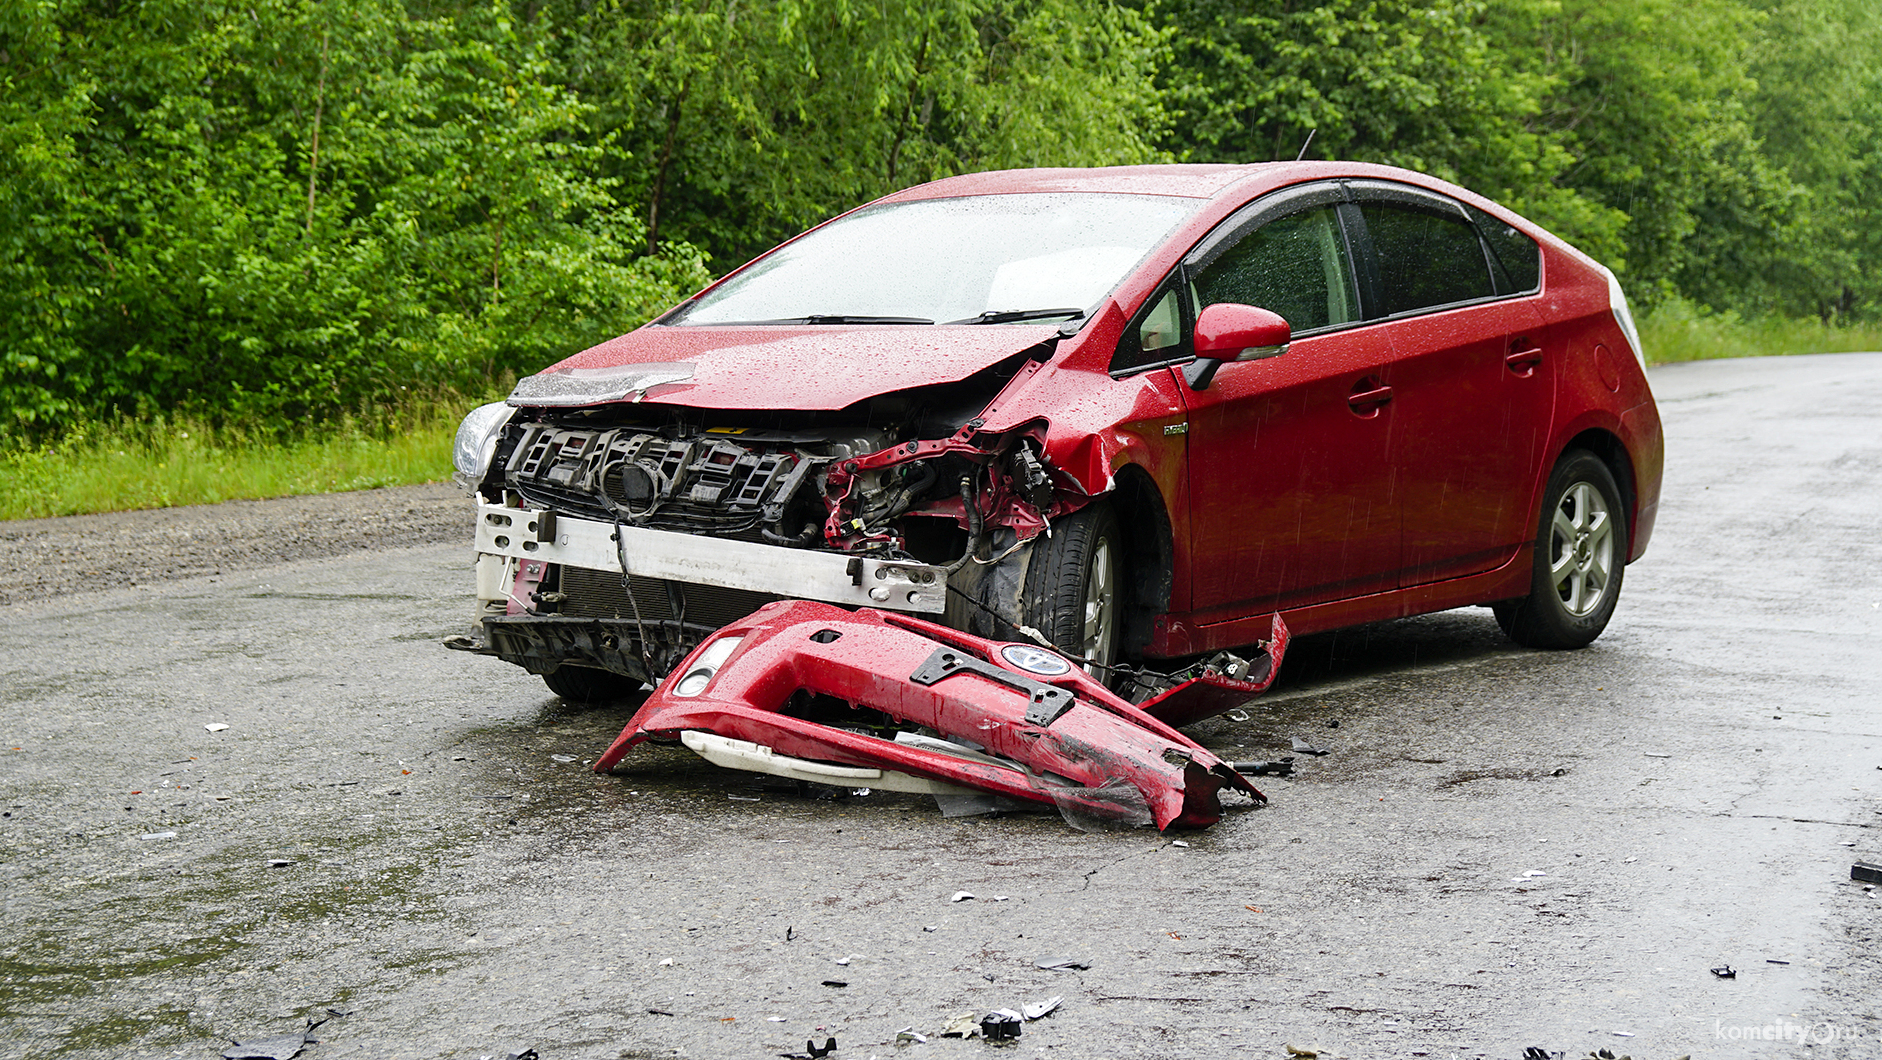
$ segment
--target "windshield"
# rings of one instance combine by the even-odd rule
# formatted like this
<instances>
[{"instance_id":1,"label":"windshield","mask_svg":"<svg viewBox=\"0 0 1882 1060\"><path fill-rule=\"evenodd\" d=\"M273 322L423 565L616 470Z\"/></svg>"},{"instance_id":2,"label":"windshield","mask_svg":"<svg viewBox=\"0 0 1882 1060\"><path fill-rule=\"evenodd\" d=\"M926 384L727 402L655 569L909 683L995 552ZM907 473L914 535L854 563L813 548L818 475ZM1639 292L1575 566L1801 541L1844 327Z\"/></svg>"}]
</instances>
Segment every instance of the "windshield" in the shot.
<instances>
[{"instance_id":1,"label":"windshield","mask_svg":"<svg viewBox=\"0 0 1882 1060\"><path fill-rule=\"evenodd\" d=\"M991 195L885 204L859 210L780 248L704 295L666 323L684 325L842 323L1002 323L1074 318L1089 312L1174 227L1203 204L1199 199L1131 195L1050 193Z\"/></svg>"}]
</instances>

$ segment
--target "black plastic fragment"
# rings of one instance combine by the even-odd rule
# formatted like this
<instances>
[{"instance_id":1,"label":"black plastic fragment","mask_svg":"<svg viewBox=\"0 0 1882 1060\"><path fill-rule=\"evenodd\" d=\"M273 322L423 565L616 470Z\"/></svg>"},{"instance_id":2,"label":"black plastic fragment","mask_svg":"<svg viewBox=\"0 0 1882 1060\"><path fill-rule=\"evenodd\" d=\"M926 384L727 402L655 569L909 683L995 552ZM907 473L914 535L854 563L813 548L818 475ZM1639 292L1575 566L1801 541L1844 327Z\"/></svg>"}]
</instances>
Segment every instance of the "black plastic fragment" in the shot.
<instances>
[{"instance_id":1,"label":"black plastic fragment","mask_svg":"<svg viewBox=\"0 0 1882 1060\"><path fill-rule=\"evenodd\" d=\"M1872 883L1882 883L1882 865L1865 862L1857 862L1852 865L1850 876L1853 881Z\"/></svg>"},{"instance_id":2,"label":"black plastic fragment","mask_svg":"<svg viewBox=\"0 0 1882 1060\"><path fill-rule=\"evenodd\" d=\"M1295 736L1292 740L1292 748L1295 752L1315 756L1323 756L1329 754L1329 750L1318 748Z\"/></svg>"},{"instance_id":3,"label":"black plastic fragment","mask_svg":"<svg viewBox=\"0 0 1882 1060\"><path fill-rule=\"evenodd\" d=\"M836 1049L836 1041L835 1037L829 1037L824 1045L820 1047L810 1040L806 1041L804 1052L777 1054L784 1060L814 1060L827 1056Z\"/></svg>"},{"instance_id":4,"label":"black plastic fragment","mask_svg":"<svg viewBox=\"0 0 1882 1060\"><path fill-rule=\"evenodd\" d=\"M834 988L845 988L849 985L847 981L827 979L822 981L821 985Z\"/></svg>"},{"instance_id":5,"label":"black plastic fragment","mask_svg":"<svg viewBox=\"0 0 1882 1060\"><path fill-rule=\"evenodd\" d=\"M1027 725L1046 727L1072 709L1076 701L1072 693L1062 688L1030 679L974 657L958 649L940 647L910 675L910 681L928 688L955 674L972 673L1028 694L1030 700L1024 719Z\"/></svg>"},{"instance_id":6,"label":"black plastic fragment","mask_svg":"<svg viewBox=\"0 0 1882 1060\"><path fill-rule=\"evenodd\" d=\"M1727 964L1709 969L1712 974L1721 979L1736 979L1737 971Z\"/></svg>"},{"instance_id":7,"label":"black plastic fragment","mask_svg":"<svg viewBox=\"0 0 1882 1060\"><path fill-rule=\"evenodd\" d=\"M983 1016L979 1023L984 1038L990 1041L998 1041L1019 1038L1023 1030L1023 1018L1020 1013L1003 1009L990 1012Z\"/></svg>"}]
</instances>

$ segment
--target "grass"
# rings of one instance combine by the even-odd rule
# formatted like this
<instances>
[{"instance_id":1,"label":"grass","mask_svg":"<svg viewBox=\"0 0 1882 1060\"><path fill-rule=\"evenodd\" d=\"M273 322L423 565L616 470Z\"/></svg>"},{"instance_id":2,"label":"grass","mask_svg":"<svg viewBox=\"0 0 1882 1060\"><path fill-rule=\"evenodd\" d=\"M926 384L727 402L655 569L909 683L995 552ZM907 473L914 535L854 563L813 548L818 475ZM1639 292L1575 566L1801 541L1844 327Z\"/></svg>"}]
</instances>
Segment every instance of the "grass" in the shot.
<instances>
[{"instance_id":1,"label":"grass","mask_svg":"<svg viewBox=\"0 0 1882 1060\"><path fill-rule=\"evenodd\" d=\"M236 423L217 425L199 418L119 419L81 423L61 434L54 444L33 447L0 442L0 520L215 503L232 500L347 491L445 480L452 471L452 445L457 424L476 399L440 397L343 417L312 430L290 433L265 425Z\"/></svg>"},{"instance_id":2,"label":"grass","mask_svg":"<svg viewBox=\"0 0 1882 1060\"><path fill-rule=\"evenodd\" d=\"M450 474L453 436L463 413L484 399L447 394L415 399L393 409L369 410L307 431L288 433L264 424L216 424L193 418L122 419L83 423L67 431L52 445L28 447L0 437L0 520L210 503L232 500L344 491L445 480ZM1787 354L1882 350L1882 323L1829 326L1811 319L1745 318L1674 300L1639 318L1642 340L1652 363Z\"/></svg>"},{"instance_id":3,"label":"grass","mask_svg":"<svg viewBox=\"0 0 1882 1060\"><path fill-rule=\"evenodd\" d=\"M1712 359L1817 353L1882 351L1882 323L1827 325L1817 320L1771 316L1747 319L1734 312L1715 312L1675 299L1642 316L1638 321L1643 346L1652 364Z\"/></svg>"}]
</instances>

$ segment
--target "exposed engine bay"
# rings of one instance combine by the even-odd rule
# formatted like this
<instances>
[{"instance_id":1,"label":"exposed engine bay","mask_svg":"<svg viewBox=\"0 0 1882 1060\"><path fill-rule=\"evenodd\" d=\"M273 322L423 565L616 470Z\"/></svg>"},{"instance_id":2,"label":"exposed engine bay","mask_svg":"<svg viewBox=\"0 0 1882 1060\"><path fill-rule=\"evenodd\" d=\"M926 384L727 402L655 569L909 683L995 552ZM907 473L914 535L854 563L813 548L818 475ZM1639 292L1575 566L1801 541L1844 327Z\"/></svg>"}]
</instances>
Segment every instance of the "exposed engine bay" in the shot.
<instances>
[{"instance_id":1,"label":"exposed engine bay","mask_svg":"<svg viewBox=\"0 0 1882 1060\"><path fill-rule=\"evenodd\" d=\"M778 412L743 414L628 401L581 408L503 408L489 434L483 475L477 482L481 649L549 677L565 664L652 682L667 673L704 635L772 600L798 598L943 616L991 635L1018 636L1017 602L992 600L989 569L1022 556L1029 541L1090 500L1076 479L1053 470L1042 457L1044 425L990 436L975 415L1003 383L1038 367L1030 357L1017 357L961 383L925 391L919 400L891 393L834 413ZM1003 580L1009 596L1018 591L1010 571Z\"/></svg>"}]
</instances>

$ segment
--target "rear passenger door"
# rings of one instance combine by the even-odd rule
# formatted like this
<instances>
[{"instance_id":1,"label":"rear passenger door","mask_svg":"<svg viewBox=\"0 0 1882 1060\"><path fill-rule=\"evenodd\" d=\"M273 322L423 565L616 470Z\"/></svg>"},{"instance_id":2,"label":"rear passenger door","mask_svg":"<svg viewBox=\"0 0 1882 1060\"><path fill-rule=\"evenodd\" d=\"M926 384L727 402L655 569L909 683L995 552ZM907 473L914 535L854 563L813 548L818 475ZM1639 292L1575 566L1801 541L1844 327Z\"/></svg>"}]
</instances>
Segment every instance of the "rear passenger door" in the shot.
<instances>
[{"instance_id":1,"label":"rear passenger door","mask_svg":"<svg viewBox=\"0 0 1882 1060\"><path fill-rule=\"evenodd\" d=\"M1487 571L1505 563L1535 534L1530 507L1552 413L1555 365L1543 349L1537 252L1524 236L1446 196L1385 181L1349 181L1360 220L1362 277L1368 288L1369 317L1381 321L1392 351L1395 430L1393 446L1403 546L1399 585L1408 586Z\"/></svg>"}]
</instances>

